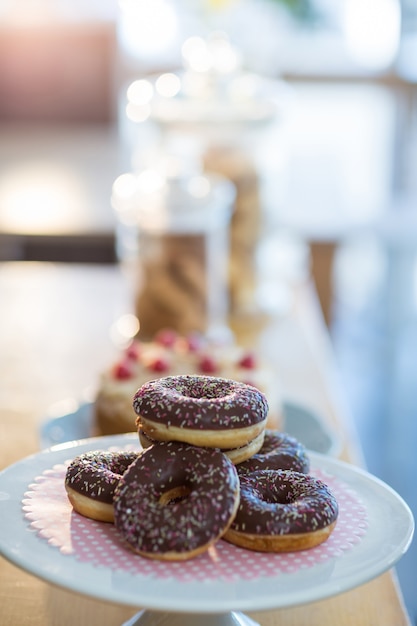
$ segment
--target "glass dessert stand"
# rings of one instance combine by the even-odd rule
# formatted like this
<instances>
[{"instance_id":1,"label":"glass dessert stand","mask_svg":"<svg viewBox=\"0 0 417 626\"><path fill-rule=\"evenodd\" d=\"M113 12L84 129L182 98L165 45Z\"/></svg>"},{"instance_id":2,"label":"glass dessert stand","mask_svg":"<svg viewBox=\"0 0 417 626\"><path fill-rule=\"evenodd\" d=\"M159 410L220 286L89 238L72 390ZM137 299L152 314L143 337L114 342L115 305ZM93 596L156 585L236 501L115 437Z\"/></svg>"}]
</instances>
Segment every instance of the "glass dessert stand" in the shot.
<instances>
[{"instance_id":1,"label":"glass dessert stand","mask_svg":"<svg viewBox=\"0 0 417 626\"><path fill-rule=\"evenodd\" d=\"M139 447L136 434L94 438L59 445L27 458L5 469L0 475L0 554L19 567L48 582L78 593L108 602L143 609L123 626L258 626L245 614L255 611L271 610L304 604L333 596L365 583L391 568L407 550L412 540L414 523L410 509L400 496L387 485L365 471L327 456L311 452L311 472L327 482L339 500L340 512L336 529L326 543L311 550L281 555L250 552L220 541L211 552L188 561L173 563L144 559L125 549L118 539L113 525L88 520L73 512L66 496L63 480L67 463L78 454L95 449L134 449Z\"/></svg>"}]
</instances>

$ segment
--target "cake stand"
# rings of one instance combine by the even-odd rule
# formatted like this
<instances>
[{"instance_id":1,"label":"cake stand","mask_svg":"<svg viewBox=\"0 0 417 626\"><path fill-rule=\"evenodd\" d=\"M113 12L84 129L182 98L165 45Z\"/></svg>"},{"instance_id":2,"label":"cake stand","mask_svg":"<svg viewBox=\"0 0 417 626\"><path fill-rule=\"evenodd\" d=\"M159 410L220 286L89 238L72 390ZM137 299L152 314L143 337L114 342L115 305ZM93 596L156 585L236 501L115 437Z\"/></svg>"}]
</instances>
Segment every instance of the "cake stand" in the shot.
<instances>
[{"instance_id":1,"label":"cake stand","mask_svg":"<svg viewBox=\"0 0 417 626\"><path fill-rule=\"evenodd\" d=\"M330 597L363 584L391 568L408 549L414 532L414 521L409 507L393 489L365 471L330 457L311 452L311 473L325 478L339 500L340 508L339 521L333 534L323 547L287 555L267 555L244 550L221 541L215 547L215 556L201 555L194 560L178 563L155 562L138 556L118 545L113 525L88 520L73 512L66 497L63 479L67 463L78 454L95 449L140 449L136 434L94 438L59 445L22 460L0 472L0 554L19 567L52 584L101 600L143 609L124 626L258 626L244 613L296 606ZM351 526L356 514L359 518L359 532Z\"/></svg>"}]
</instances>

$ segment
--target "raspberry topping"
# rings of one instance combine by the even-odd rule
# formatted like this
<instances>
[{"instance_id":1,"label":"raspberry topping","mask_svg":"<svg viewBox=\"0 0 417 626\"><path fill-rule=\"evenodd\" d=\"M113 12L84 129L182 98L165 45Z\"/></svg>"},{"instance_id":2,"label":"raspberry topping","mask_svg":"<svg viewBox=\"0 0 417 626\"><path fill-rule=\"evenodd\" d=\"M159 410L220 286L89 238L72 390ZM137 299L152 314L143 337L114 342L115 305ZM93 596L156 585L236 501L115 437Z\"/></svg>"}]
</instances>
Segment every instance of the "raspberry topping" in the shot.
<instances>
[{"instance_id":1,"label":"raspberry topping","mask_svg":"<svg viewBox=\"0 0 417 626\"><path fill-rule=\"evenodd\" d=\"M203 342L202 337L198 334L194 333L187 336L186 340L187 344L187 347L189 352L197 352L202 346Z\"/></svg>"},{"instance_id":2,"label":"raspberry topping","mask_svg":"<svg viewBox=\"0 0 417 626\"><path fill-rule=\"evenodd\" d=\"M151 371L163 373L161 372L167 372L169 369L169 363L164 359L159 357L154 360L154 361L150 363L149 368Z\"/></svg>"},{"instance_id":3,"label":"raspberry topping","mask_svg":"<svg viewBox=\"0 0 417 626\"><path fill-rule=\"evenodd\" d=\"M199 363L199 368L200 372L207 374L209 374L216 373L218 370L218 366L213 357L212 357L208 355L202 357Z\"/></svg>"},{"instance_id":4,"label":"raspberry topping","mask_svg":"<svg viewBox=\"0 0 417 626\"><path fill-rule=\"evenodd\" d=\"M113 376L118 380L126 380L132 377L133 375L131 364L127 359L116 364L113 369Z\"/></svg>"},{"instance_id":5,"label":"raspberry topping","mask_svg":"<svg viewBox=\"0 0 417 626\"><path fill-rule=\"evenodd\" d=\"M256 361L255 357L253 353L246 353L246 354L242 356L238 363L239 366L246 369L254 369L256 366Z\"/></svg>"},{"instance_id":6,"label":"raspberry topping","mask_svg":"<svg viewBox=\"0 0 417 626\"><path fill-rule=\"evenodd\" d=\"M125 354L128 359L137 360L139 359L140 353L140 347L138 342L132 342L126 349Z\"/></svg>"},{"instance_id":7,"label":"raspberry topping","mask_svg":"<svg viewBox=\"0 0 417 626\"><path fill-rule=\"evenodd\" d=\"M170 329L162 329L157 333L155 337L155 341L161 345L168 348L174 345L177 338L177 333Z\"/></svg>"}]
</instances>

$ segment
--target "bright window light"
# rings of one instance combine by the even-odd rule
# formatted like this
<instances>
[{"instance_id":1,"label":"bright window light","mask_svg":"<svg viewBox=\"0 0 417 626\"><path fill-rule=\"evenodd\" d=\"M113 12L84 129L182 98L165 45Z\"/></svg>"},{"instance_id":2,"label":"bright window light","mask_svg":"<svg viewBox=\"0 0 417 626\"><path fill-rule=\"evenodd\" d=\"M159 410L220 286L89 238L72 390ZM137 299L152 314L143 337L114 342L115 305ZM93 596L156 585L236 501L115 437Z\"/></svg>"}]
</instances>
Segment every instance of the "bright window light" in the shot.
<instances>
[{"instance_id":1,"label":"bright window light","mask_svg":"<svg viewBox=\"0 0 417 626\"><path fill-rule=\"evenodd\" d=\"M165 0L120 0L121 14L119 24L119 34L121 44L125 51L134 57L151 56L159 54L170 47L177 37L178 29L178 20L174 9L170 3Z\"/></svg>"},{"instance_id":2,"label":"bright window light","mask_svg":"<svg viewBox=\"0 0 417 626\"><path fill-rule=\"evenodd\" d=\"M346 43L352 58L365 67L376 69L381 69L390 65L393 61L399 46L401 17L399 0L345 0L344 11L344 24Z\"/></svg>"},{"instance_id":3,"label":"bright window light","mask_svg":"<svg viewBox=\"0 0 417 626\"><path fill-rule=\"evenodd\" d=\"M83 208L88 201L85 191L80 183L71 171L62 166L47 162L31 162L4 170L0 177L0 205L2 223L5 229L11 232L18 232L32 234L48 234L65 232L72 229L76 230L83 218Z\"/></svg>"}]
</instances>

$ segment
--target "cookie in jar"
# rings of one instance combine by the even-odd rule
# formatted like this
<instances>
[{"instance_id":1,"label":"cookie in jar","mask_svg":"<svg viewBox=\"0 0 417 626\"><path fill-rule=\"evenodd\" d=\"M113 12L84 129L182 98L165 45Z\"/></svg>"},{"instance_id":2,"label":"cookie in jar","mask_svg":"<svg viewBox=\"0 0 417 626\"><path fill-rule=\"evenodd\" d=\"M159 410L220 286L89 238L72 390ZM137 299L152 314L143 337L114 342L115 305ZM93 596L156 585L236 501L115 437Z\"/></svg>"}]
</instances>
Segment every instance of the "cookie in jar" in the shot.
<instances>
[{"instance_id":1,"label":"cookie in jar","mask_svg":"<svg viewBox=\"0 0 417 626\"><path fill-rule=\"evenodd\" d=\"M228 298L227 271L229 252L229 225L235 197L235 188L231 182L219 176L198 174L162 178L159 186L149 191L141 182L147 178L138 174L136 188L128 204L130 229L134 231L136 251L136 276L134 288L134 308L140 324L140 334L143 339L150 339L160 330L168 327L182 334L197 332L208 334L227 332L229 302Z\"/></svg>"}]
</instances>

